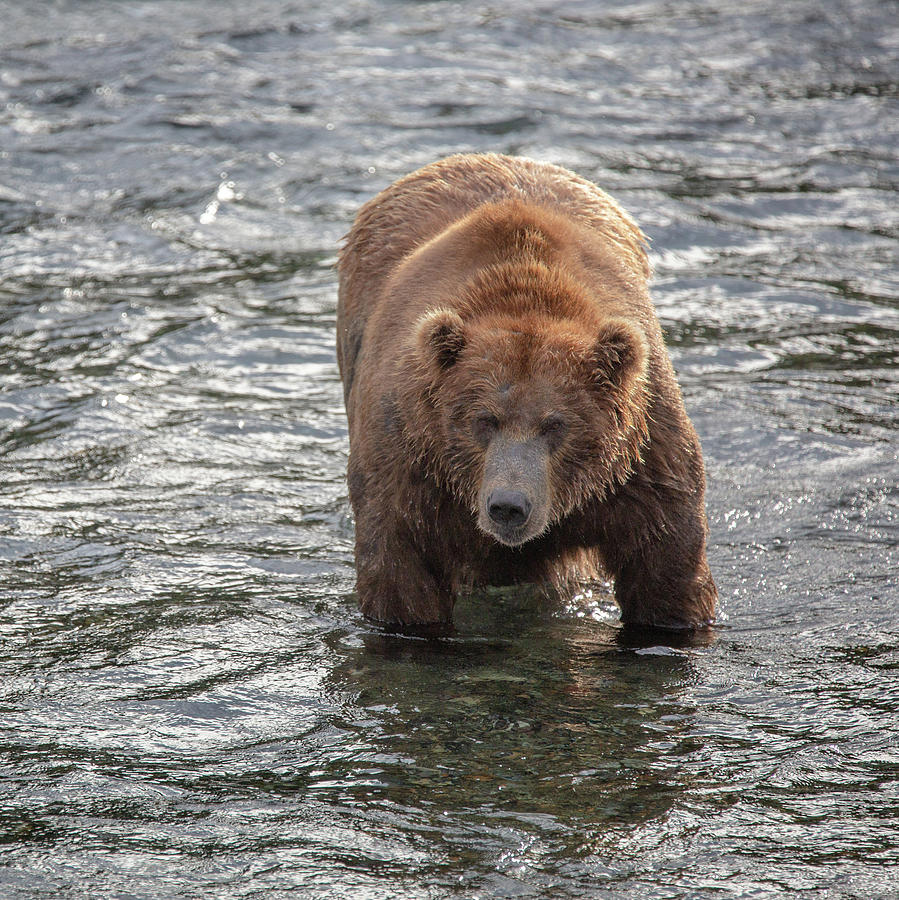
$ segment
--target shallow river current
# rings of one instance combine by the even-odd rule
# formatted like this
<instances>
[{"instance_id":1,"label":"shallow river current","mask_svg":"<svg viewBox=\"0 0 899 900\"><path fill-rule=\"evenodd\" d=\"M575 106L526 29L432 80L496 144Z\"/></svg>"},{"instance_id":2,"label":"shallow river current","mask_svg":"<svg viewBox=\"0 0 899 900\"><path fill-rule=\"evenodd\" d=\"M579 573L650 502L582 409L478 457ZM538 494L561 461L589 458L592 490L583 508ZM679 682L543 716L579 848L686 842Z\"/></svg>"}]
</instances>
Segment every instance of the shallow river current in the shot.
<instances>
[{"instance_id":1,"label":"shallow river current","mask_svg":"<svg viewBox=\"0 0 899 900\"><path fill-rule=\"evenodd\" d=\"M489 898L899 897L899 519L897 444L899 320L899 5L893 0L562 2L58 2L0 3L0 897ZM459 602L457 637L431 642L381 635L357 613L346 481L347 435L334 349L336 250L359 204L400 175L441 156L468 149L513 152L567 165L609 190L651 236L655 301L708 466L709 556L721 593L722 619L711 640L684 646L624 639L608 594L549 611L526 592L491 592Z\"/></svg>"}]
</instances>

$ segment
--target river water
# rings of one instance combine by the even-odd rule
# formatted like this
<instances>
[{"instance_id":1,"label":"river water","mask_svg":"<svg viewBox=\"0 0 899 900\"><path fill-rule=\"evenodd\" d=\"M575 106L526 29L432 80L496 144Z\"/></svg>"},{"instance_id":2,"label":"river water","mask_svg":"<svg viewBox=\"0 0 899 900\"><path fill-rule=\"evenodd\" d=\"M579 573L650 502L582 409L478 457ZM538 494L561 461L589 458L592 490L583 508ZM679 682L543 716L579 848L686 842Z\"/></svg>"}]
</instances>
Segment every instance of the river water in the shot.
<instances>
[{"instance_id":1,"label":"river water","mask_svg":"<svg viewBox=\"0 0 899 900\"><path fill-rule=\"evenodd\" d=\"M542 898L899 897L899 518L897 444L899 317L899 3L873 0L572 3L460 2L0 2L0 893L4 898L67 897ZM563 164L600 183L628 208L652 238L656 303L708 465L711 562L721 591L722 619L712 641L682 646L624 640L607 595L551 612L527 593L494 592L460 601L456 638L430 642L379 635L357 612L345 469L348 444L334 350L336 248L358 205L399 175L443 155L470 149L518 153Z\"/></svg>"}]
</instances>

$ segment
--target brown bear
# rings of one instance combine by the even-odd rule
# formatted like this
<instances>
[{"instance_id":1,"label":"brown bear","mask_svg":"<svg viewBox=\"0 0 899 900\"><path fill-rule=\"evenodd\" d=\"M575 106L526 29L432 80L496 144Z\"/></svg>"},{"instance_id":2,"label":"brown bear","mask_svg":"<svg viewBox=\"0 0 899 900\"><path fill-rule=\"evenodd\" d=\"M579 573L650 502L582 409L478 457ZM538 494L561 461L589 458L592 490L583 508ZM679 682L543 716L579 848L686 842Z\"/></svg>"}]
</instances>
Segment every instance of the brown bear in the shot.
<instances>
[{"instance_id":1,"label":"brown bear","mask_svg":"<svg viewBox=\"0 0 899 900\"><path fill-rule=\"evenodd\" d=\"M677 629L702 627L714 620L717 592L706 561L703 463L696 433L688 419L647 287L649 268L644 235L617 203L592 183L560 167L517 157L460 154L427 166L396 182L362 206L340 252L337 351L349 424L348 486L356 520L357 592L365 616L400 627L451 624L455 593L464 588L537 581L564 595L610 574L624 623Z\"/></svg>"}]
</instances>

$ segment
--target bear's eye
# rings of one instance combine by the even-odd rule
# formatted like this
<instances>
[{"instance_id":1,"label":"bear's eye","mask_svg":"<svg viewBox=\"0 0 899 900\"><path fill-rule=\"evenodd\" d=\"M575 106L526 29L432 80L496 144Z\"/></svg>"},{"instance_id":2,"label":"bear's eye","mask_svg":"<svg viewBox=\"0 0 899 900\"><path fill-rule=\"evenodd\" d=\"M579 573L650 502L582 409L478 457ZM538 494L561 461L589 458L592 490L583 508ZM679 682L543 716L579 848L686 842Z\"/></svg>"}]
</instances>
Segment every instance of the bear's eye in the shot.
<instances>
[{"instance_id":1,"label":"bear's eye","mask_svg":"<svg viewBox=\"0 0 899 900\"><path fill-rule=\"evenodd\" d=\"M548 439L552 442L559 442L564 437L568 427L566 421L561 417L557 415L547 416L541 424L540 429L540 434Z\"/></svg>"},{"instance_id":2,"label":"bear's eye","mask_svg":"<svg viewBox=\"0 0 899 900\"><path fill-rule=\"evenodd\" d=\"M478 415L474 420L473 425L474 434L477 440L484 442L488 442L499 428L499 422L496 416L488 413Z\"/></svg>"}]
</instances>

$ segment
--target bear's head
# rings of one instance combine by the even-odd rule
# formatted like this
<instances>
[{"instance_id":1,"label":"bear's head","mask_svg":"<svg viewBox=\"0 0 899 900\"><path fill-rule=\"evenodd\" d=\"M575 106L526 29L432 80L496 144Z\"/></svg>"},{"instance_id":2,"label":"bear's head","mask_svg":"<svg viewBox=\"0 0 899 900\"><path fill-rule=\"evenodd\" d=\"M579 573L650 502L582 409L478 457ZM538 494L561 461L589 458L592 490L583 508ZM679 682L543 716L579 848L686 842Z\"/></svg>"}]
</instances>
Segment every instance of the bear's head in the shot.
<instances>
[{"instance_id":1,"label":"bear's head","mask_svg":"<svg viewBox=\"0 0 899 900\"><path fill-rule=\"evenodd\" d=\"M553 524L630 477L646 439L648 343L638 327L621 318L599 321L586 333L582 322L535 313L520 315L490 315L464 320L456 311L440 307L425 314L417 323L415 349L420 373L416 422L425 425L416 435L424 459L437 460L438 474L471 509L480 529L506 546L518 546L539 536Z\"/></svg>"}]
</instances>

